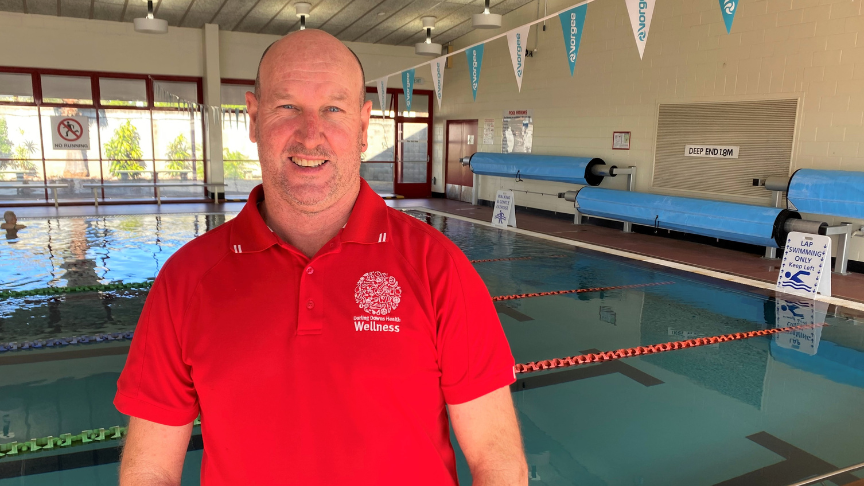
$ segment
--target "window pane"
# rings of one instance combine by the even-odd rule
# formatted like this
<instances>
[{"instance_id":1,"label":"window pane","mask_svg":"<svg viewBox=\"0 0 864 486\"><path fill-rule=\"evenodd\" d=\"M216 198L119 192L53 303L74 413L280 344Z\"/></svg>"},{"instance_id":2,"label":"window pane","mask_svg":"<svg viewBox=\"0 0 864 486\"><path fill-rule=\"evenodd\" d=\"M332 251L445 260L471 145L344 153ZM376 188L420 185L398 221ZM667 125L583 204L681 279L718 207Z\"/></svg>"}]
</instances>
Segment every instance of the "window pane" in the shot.
<instances>
[{"instance_id":1,"label":"window pane","mask_svg":"<svg viewBox=\"0 0 864 486\"><path fill-rule=\"evenodd\" d=\"M103 169L103 176L106 183L113 181L128 182L152 180L153 176L151 123L149 111L104 110L99 113L103 115L100 130L102 147Z\"/></svg>"},{"instance_id":2,"label":"window pane","mask_svg":"<svg viewBox=\"0 0 864 486\"><path fill-rule=\"evenodd\" d=\"M45 164L46 178L49 183L68 184L66 188L58 189L58 196L62 199L80 199L92 197L92 189L84 187L84 184L98 183L100 179L99 147L97 135L96 110L71 107L42 108L41 113L42 126L46 160ZM52 127L51 116L70 116L87 117L88 123L90 150L78 150L54 149L52 142Z\"/></svg>"},{"instance_id":3,"label":"window pane","mask_svg":"<svg viewBox=\"0 0 864 486\"><path fill-rule=\"evenodd\" d=\"M142 79L122 79L100 78L100 95L101 103L105 105L146 107L147 102L146 91L146 82Z\"/></svg>"},{"instance_id":4,"label":"window pane","mask_svg":"<svg viewBox=\"0 0 864 486\"><path fill-rule=\"evenodd\" d=\"M379 97L377 91L373 92L366 92L366 101L372 101L373 105L372 110L372 116L375 117L387 116L392 118L395 114L390 108L393 95L389 93L385 95L385 109L388 110L386 114L381 112L380 102Z\"/></svg>"},{"instance_id":5,"label":"window pane","mask_svg":"<svg viewBox=\"0 0 864 486\"><path fill-rule=\"evenodd\" d=\"M375 192L379 193L392 194L394 191L394 163L361 163L360 172L361 177L365 180Z\"/></svg>"},{"instance_id":6,"label":"window pane","mask_svg":"<svg viewBox=\"0 0 864 486\"><path fill-rule=\"evenodd\" d=\"M222 84L221 87L221 102L223 107L232 109L236 107L242 108L246 107L245 93L254 91L254 85L244 85Z\"/></svg>"},{"instance_id":7,"label":"window pane","mask_svg":"<svg viewBox=\"0 0 864 486\"><path fill-rule=\"evenodd\" d=\"M82 104L93 104L91 81L90 77L81 77L41 75L43 101L47 103Z\"/></svg>"},{"instance_id":8,"label":"window pane","mask_svg":"<svg viewBox=\"0 0 864 486\"><path fill-rule=\"evenodd\" d=\"M403 123L402 128L402 160L414 162L427 162L428 154L427 150L428 138L428 123Z\"/></svg>"},{"instance_id":9,"label":"window pane","mask_svg":"<svg viewBox=\"0 0 864 486\"><path fill-rule=\"evenodd\" d=\"M248 196L254 186L261 183L261 171L258 159L257 144L252 143L249 138L249 124L248 115L244 113L241 108L222 104L225 110L237 109L223 114L222 124L223 142L223 166L226 195L243 197Z\"/></svg>"},{"instance_id":10,"label":"window pane","mask_svg":"<svg viewBox=\"0 0 864 486\"><path fill-rule=\"evenodd\" d=\"M0 73L0 101L7 102L27 102L31 103L34 101L32 87L32 78L31 74L22 74Z\"/></svg>"},{"instance_id":11,"label":"window pane","mask_svg":"<svg viewBox=\"0 0 864 486\"><path fill-rule=\"evenodd\" d=\"M37 107L26 107L0 106L0 200L12 200L32 202L45 202L45 189L40 187L43 183L43 175L39 134L38 111ZM12 184L24 184L33 185L33 188L18 188L4 187Z\"/></svg>"},{"instance_id":12,"label":"window pane","mask_svg":"<svg viewBox=\"0 0 864 486\"><path fill-rule=\"evenodd\" d=\"M398 102L398 107L401 112L402 116L409 117L429 117L429 112L428 106L429 96L420 94L413 93L411 112L407 111L404 94L400 92Z\"/></svg>"},{"instance_id":13,"label":"window pane","mask_svg":"<svg viewBox=\"0 0 864 486\"><path fill-rule=\"evenodd\" d=\"M401 180L400 183L424 183L428 180L426 176L428 164L425 162L402 162L400 176Z\"/></svg>"},{"instance_id":14,"label":"window pane","mask_svg":"<svg viewBox=\"0 0 864 486\"><path fill-rule=\"evenodd\" d=\"M156 176L159 182L177 183L197 181L203 181L204 175L202 124L201 113L184 111L154 111L152 115L156 152ZM161 194L164 197L200 198L204 195L202 187L179 187L177 188L160 188Z\"/></svg>"},{"instance_id":15,"label":"window pane","mask_svg":"<svg viewBox=\"0 0 864 486\"><path fill-rule=\"evenodd\" d=\"M361 154L361 160L366 161L395 161L395 120L388 118L371 118L367 134L367 139L368 144L367 151Z\"/></svg>"},{"instance_id":16,"label":"window pane","mask_svg":"<svg viewBox=\"0 0 864 486\"><path fill-rule=\"evenodd\" d=\"M201 102L198 100L197 83L193 82L180 82L154 81L154 106L159 107L178 107L178 99L188 102Z\"/></svg>"}]
</instances>

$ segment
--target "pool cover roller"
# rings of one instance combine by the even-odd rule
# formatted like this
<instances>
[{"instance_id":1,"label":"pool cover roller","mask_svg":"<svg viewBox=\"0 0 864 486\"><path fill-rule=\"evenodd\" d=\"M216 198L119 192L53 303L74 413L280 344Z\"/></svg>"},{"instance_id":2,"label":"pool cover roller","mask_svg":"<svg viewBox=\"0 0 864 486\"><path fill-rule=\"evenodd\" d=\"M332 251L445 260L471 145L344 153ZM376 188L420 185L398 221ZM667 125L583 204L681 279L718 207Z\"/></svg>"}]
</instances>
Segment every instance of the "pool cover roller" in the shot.
<instances>
[{"instance_id":1,"label":"pool cover roller","mask_svg":"<svg viewBox=\"0 0 864 486\"><path fill-rule=\"evenodd\" d=\"M523 154L515 154L491 153L477 152L470 157L470 166L474 174L492 176L550 181L569 183L591 186L598 186L605 176L591 170L596 166L605 166L605 162L598 158ZM608 168L607 175L614 176L614 166Z\"/></svg>"},{"instance_id":2,"label":"pool cover roller","mask_svg":"<svg viewBox=\"0 0 864 486\"><path fill-rule=\"evenodd\" d=\"M796 210L800 212L860 219L864 219L864 172L799 169L792 175L787 192L787 198L794 206Z\"/></svg>"},{"instance_id":3,"label":"pool cover roller","mask_svg":"<svg viewBox=\"0 0 864 486\"><path fill-rule=\"evenodd\" d=\"M787 220L801 218L797 212L776 208L708 200L585 187L575 196L579 212L586 215L634 223L648 226L774 248L784 246L787 234Z\"/></svg>"}]
</instances>

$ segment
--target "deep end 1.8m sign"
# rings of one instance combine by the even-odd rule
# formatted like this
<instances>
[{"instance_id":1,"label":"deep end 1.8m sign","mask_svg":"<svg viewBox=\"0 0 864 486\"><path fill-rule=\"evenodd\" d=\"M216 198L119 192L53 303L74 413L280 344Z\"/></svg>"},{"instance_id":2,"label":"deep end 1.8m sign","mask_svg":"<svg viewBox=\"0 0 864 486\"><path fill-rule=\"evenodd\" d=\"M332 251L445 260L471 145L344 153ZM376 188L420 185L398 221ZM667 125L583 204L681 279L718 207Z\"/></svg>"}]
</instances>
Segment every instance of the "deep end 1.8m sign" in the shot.
<instances>
[{"instance_id":1,"label":"deep end 1.8m sign","mask_svg":"<svg viewBox=\"0 0 864 486\"><path fill-rule=\"evenodd\" d=\"M732 158L737 159L739 154L739 146L724 146L702 145L685 145L685 156L696 157L725 158Z\"/></svg>"}]
</instances>

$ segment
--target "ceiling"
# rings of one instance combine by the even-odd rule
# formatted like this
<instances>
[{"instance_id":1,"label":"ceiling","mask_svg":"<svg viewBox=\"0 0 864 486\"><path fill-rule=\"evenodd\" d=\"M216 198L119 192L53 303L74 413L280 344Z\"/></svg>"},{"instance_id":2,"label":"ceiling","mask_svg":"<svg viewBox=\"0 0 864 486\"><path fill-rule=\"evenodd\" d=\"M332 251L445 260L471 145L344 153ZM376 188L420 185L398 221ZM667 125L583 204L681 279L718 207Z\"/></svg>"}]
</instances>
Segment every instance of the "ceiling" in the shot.
<instances>
[{"instance_id":1,"label":"ceiling","mask_svg":"<svg viewBox=\"0 0 864 486\"><path fill-rule=\"evenodd\" d=\"M483 12L483 0L305 0L313 5L306 27L321 29L344 41L410 46L425 39L420 20L421 16L436 16L438 21L432 37L435 42L445 44L471 31L471 15ZM170 26L200 28L206 23L218 24L221 30L268 34L283 35L299 28L299 20L296 16L294 6L298 0L154 0L155 17L167 20ZM134 18L147 16L146 0L0 0L1 11L126 22L131 22ZM503 15L534 0L491 0L491 12Z\"/></svg>"}]
</instances>

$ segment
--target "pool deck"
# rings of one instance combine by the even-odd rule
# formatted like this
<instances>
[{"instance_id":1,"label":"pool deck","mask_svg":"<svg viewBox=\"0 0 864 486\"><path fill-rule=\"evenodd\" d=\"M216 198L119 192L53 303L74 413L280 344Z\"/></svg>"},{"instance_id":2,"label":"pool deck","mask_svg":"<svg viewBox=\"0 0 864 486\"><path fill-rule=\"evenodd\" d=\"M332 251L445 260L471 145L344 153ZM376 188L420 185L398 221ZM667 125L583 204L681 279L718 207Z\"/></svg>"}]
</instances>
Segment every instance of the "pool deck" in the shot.
<instances>
[{"instance_id":1,"label":"pool deck","mask_svg":"<svg viewBox=\"0 0 864 486\"><path fill-rule=\"evenodd\" d=\"M780 260L766 260L758 255L691 242L636 233L625 233L616 229L590 225L574 226L569 220L548 215L524 212L517 209L517 221L520 229L675 262L770 283L776 282L779 271ZM34 217L38 218L113 215L238 212L244 207L242 201L217 204L203 203L152 204L85 206L62 206L58 209L46 206L14 208L16 213L21 218ZM396 208L417 208L422 207L471 219L488 222L492 219L492 208L487 206L477 206L445 198L386 200L387 204ZM846 275L832 274L832 294L836 297L864 303L864 274L850 273Z\"/></svg>"}]
</instances>

